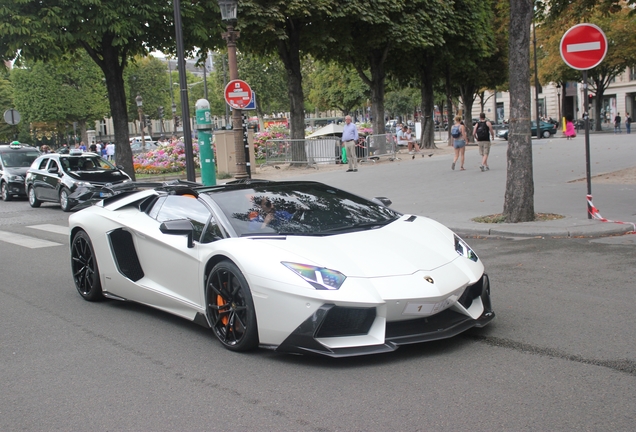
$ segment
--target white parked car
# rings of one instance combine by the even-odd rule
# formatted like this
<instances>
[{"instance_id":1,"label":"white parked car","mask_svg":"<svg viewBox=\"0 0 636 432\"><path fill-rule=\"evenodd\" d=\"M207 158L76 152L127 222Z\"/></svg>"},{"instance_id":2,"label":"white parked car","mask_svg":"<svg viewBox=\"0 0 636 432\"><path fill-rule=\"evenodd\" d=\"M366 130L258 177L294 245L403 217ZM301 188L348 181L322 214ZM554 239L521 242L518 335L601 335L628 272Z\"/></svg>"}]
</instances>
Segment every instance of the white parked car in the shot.
<instances>
[{"instance_id":1,"label":"white parked car","mask_svg":"<svg viewBox=\"0 0 636 432\"><path fill-rule=\"evenodd\" d=\"M385 206L386 199L369 200L317 182L275 182L252 180L217 186L174 184L145 189L134 183L113 186L109 196L69 217L72 276L79 294L88 301L107 299L142 303L206 326L227 349L241 351L262 347L282 352L344 357L392 351L403 345L452 337L470 328L486 326L495 316L490 301L490 283L480 259L462 239L439 223L424 217L399 213Z\"/></svg>"}]
</instances>

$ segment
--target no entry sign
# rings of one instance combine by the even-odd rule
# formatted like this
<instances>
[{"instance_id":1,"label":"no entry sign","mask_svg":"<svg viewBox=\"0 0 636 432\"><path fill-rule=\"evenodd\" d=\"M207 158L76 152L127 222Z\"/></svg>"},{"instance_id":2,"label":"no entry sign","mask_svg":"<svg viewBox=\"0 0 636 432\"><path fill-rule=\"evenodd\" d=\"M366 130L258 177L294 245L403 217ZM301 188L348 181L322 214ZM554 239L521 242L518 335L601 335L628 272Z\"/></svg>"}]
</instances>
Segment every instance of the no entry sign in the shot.
<instances>
[{"instance_id":1,"label":"no entry sign","mask_svg":"<svg viewBox=\"0 0 636 432\"><path fill-rule=\"evenodd\" d=\"M576 25L569 29L563 36L560 45L560 53L565 63L572 68L579 70L587 70L595 67L602 62L607 52L608 47L607 38L601 29L596 25L584 23Z\"/></svg>"},{"instance_id":2,"label":"no entry sign","mask_svg":"<svg viewBox=\"0 0 636 432\"><path fill-rule=\"evenodd\" d=\"M228 104L234 109L242 109L246 107L250 102L252 98L252 90L248 84L244 81L240 80L231 80L227 85L225 89L225 99Z\"/></svg>"}]
</instances>

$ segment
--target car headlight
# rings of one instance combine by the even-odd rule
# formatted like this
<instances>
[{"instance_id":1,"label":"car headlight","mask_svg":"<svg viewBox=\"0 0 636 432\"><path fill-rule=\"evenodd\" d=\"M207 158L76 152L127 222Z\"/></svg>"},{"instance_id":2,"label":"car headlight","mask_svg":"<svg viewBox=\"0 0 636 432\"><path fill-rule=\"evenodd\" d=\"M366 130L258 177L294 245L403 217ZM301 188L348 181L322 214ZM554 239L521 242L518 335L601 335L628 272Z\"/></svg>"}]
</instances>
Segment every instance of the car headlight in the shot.
<instances>
[{"instance_id":1,"label":"car headlight","mask_svg":"<svg viewBox=\"0 0 636 432\"><path fill-rule=\"evenodd\" d=\"M89 182L83 181L79 181L75 183L77 187L92 187L92 184Z\"/></svg>"},{"instance_id":2,"label":"car headlight","mask_svg":"<svg viewBox=\"0 0 636 432\"><path fill-rule=\"evenodd\" d=\"M281 263L305 280L317 290L338 290L346 279L346 276L337 271L321 267L288 262L283 262Z\"/></svg>"},{"instance_id":3,"label":"car headlight","mask_svg":"<svg viewBox=\"0 0 636 432\"><path fill-rule=\"evenodd\" d=\"M468 244L456 235L454 235L455 251L461 256L463 256L475 262L478 262L478 257L474 251L468 246Z\"/></svg>"},{"instance_id":4,"label":"car headlight","mask_svg":"<svg viewBox=\"0 0 636 432\"><path fill-rule=\"evenodd\" d=\"M19 175L9 175L8 177L8 181L11 182L22 182L24 181L24 177Z\"/></svg>"}]
</instances>

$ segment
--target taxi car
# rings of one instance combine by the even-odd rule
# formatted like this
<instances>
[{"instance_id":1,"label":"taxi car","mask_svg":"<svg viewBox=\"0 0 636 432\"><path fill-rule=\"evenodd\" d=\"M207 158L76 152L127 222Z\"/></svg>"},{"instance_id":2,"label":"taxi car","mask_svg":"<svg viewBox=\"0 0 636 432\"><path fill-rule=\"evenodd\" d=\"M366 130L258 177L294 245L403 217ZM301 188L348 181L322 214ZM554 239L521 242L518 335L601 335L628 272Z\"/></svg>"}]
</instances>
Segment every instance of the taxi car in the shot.
<instances>
[{"instance_id":1,"label":"taxi car","mask_svg":"<svg viewBox=\"0 0 636 432\"><path fill-rule=\"evenodd\" d=\"M16 197L25 197L26 193L24 183L26 172L33 162L40 154L39 150L34 147L14 142L8 145L0 145L0 195L3 201L9 201Z\"/></svg>"},{"instance_id":2,"label":"taxi car","mask_svg":"<svg viewBox=\"0 0 636 432\"><path fill-rule=\"evenodd\" d=\"M125 172L97 154L89 152L72 152L68 154L53 153L42 155L33 162L27 171L25 181L25 187L29 200L29 204L33 207L38 207L44 202L59 203L63 211L68 212L77 204L70 196L79 187L94 189L99 189L105 186L130 181L131 179Z\"/></svg>"}]
</instances>

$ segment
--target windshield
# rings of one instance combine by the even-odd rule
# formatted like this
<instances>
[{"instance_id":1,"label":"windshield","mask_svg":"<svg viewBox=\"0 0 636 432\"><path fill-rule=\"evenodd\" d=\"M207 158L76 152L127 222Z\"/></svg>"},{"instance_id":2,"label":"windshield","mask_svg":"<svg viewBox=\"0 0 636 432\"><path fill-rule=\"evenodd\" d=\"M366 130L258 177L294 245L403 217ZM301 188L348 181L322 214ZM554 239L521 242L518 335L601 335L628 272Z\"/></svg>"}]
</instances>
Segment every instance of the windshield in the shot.
<instances>
[{"instance_id":1,"label":"windshield","mask_svg":"<svg viewBox=\"0 0 636 432\"><path fill-rule=\"evenodd\" d=\"M112 163L96 155L88 155L84 156L61 156L60 161L65 171L91 171L96 172L113 171L118 170Z\"/></svg>"},{"instance_id":2,"label":"windshield","mask_svg":"<svg viewBox=\"0 0 636 432\"><path fill-rule=\"evenodd\" d=\"M250 189L243 189L210 194L220 207L239 236L248 235L277 233L282 234L325 235L374 228L387 224L399 218L400 214L388 208L352 194L318 183L294 183L292 184L271 184L259 185Z\"/></svg>"},{"instance_id":3,"label":"windshield","mask_svg":"<svg viewBox=\"0 0 636 432\"><path fill-rule=\"evenodd\" d=\"M23 167L29 167L32 163L40 154L36 151L11 151L0 154L4 167L8 168Z\"/></svg>"}]
</instances>

